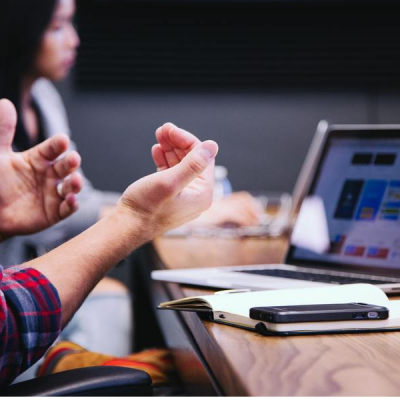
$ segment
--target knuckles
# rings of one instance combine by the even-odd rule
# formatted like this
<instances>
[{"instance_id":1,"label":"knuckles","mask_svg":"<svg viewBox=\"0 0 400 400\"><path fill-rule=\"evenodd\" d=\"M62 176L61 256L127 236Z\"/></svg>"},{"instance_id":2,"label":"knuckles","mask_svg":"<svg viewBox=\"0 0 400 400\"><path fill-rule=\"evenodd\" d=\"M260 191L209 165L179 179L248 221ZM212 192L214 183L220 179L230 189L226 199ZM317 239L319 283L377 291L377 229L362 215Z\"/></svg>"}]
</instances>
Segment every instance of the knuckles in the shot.
<instances>
[{"instance_id":1,"label":"knuckles","mask_svg":"<svg viewBox=\"0 0 400 400\"><path fill-rule=\"evenodd\" d=\"M208 164L207 165L207 160L199 154L198 154L190 160L189 164L189 168L196 174L200 174L204 171Z\"/></svg>"}]
</instances>

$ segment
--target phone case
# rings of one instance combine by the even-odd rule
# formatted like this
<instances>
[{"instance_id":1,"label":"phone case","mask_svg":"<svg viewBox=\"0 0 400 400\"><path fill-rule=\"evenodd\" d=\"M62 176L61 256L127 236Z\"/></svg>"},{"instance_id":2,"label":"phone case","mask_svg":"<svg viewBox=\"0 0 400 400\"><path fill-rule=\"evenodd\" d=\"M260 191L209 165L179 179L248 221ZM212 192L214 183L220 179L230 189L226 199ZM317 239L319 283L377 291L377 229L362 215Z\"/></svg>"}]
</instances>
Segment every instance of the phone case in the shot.
<instances>
[{"instance_id":1,"label":"phone case","mask_svg":"<svg viewBox=\"0 0 400 400\"><path fill-rule=\"evenodd\" d=\"M264 336L279 336L283 337L292 336L305 336L325 334L355 334L367 333L392 332L396 332L400 331L400 328L390 328L368 329L358 329L336 330L310 331L301 331L281 332L277 332L268 330L266 326L262 323L258 323L255 328L258 333Z\"/></svg>"}]
</instances>

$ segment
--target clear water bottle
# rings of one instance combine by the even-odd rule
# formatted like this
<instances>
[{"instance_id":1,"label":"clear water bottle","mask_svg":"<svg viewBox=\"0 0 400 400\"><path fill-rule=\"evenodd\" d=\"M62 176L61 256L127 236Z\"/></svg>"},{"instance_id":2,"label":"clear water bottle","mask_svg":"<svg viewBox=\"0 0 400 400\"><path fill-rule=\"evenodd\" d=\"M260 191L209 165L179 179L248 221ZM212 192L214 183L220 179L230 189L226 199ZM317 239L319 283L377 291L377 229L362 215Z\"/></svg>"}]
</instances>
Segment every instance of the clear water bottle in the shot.
<instances>
[{"instance_id":1,"label":"clear water bottle","mask_svg":"<svg viewBox=\"0 0 400 400\"><path fill-rule=\"evenodd\" d=\"M214 187L213 200L215 201L220 199L225 196L232 194L232 186L228 178L228 171L226 167L218 165L215 166L214 181Z\"/></svg>"}]
</instances>

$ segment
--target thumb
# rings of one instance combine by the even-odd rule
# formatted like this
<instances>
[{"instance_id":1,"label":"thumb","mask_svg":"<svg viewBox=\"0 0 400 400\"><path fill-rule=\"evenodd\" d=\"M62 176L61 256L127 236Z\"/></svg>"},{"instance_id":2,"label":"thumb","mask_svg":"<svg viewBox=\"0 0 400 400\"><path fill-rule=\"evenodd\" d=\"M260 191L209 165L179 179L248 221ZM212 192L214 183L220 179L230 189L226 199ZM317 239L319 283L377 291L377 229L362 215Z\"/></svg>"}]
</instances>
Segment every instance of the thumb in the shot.
<instances>
[{"instance_id":1,"label":"thumb","mask_svg":"<svg viewBox=\"0 0 400 400\"><path fill-rule=\"evenodd\" d=\"M2 150L11 148L14 137L16 127L17 119L17 114L14 106L9 100L5 99L1 99L0 102L0 149Z\"/></svg>"},{"instance_id":2,"label":"thumb","mask_svg":"<svg viewBox=\"0 0 400 400\"><path fill-rule=\"evenodd\" d=\"M171 188L174 194L181 192L187 185L197 177L201 176L212 185L214 173L212 169L207 170L207 168L214 160L218 152L218 146L216 142L209 140L204 142L203 142L197 146L182 159L180 163L169 169L162 171L163 177L163 181Z\"/></svg>"}]
</instances>

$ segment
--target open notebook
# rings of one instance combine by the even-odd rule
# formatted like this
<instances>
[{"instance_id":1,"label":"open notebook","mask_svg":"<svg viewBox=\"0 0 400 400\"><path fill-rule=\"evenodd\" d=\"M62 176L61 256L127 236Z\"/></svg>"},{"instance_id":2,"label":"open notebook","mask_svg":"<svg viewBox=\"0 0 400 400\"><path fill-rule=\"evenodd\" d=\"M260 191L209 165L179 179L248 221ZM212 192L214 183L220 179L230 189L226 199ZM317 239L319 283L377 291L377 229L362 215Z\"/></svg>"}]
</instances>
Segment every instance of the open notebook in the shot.
<instances>
[{"instance_id":1,"label":"open notebook","mask_svg":"<svg viewBox=\"0 0 400 400\"><path fill-rule=\"evenodd\" d=\"M161 303L158 309L201 312L205 316L212 321L257 331L266 335L272 334L277 335L321 333L355 332L400 330L400 300L390 301L382 290L370 284L354 284L332 287L306 288L298 289L236 293L231 291L218 292L213 295L190 297L168 302ZM290 323L280 324L254 320L249 317L249 310L253 307L345 303L351 303L358 302L384 306L389 309L389 320L361 320L320 322Z\"/></svg>"}]
</instances>

